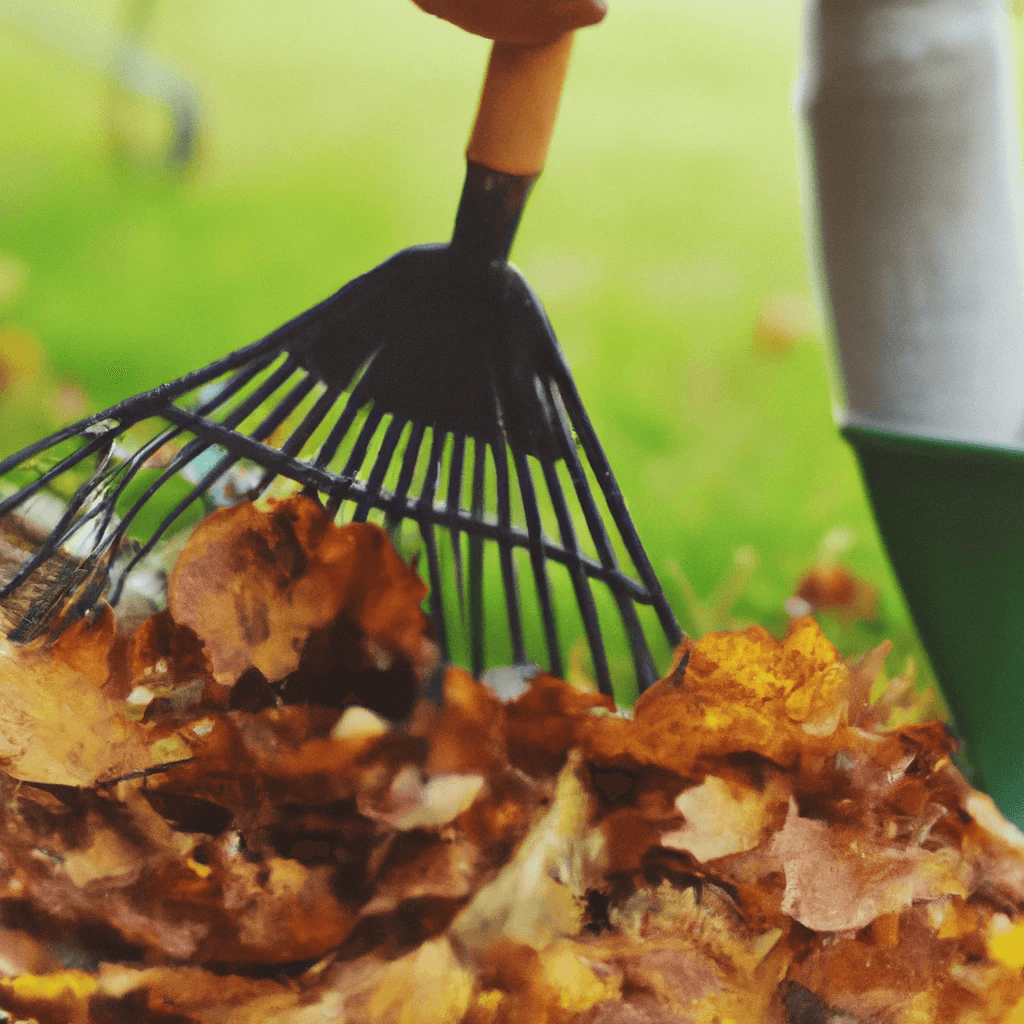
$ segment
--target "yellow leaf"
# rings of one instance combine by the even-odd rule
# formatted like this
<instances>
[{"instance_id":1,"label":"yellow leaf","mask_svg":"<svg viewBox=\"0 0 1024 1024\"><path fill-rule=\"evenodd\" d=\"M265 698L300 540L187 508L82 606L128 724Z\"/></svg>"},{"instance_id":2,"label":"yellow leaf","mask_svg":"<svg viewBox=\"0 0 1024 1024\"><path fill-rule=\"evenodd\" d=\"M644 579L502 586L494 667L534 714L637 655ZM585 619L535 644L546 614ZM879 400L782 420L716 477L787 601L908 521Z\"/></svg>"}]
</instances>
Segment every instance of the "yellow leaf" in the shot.
<instances>
[{"instance_id":1,"label":"yellow leaf","mask_svg":"<svg viewBox=\"0 0 1024 1024\"><path fill-rule=\"evenodd\" d=\"M88 786L163 763L160 753L150 750L150 734L141 724L126 719L127 703L109 698L91 679L53 656L48 650L17 646L0 637L0 756L9 775L26 781L73 786Z\"/></svg>"},{"instance_id":2,"label":"yellow leaf","mask_svg":"<svg viewBox=\"0 0 1024 1024\"><path fill-rule=\"evenodd\" d=\"M987 950L990 958L1006 966L1018 969L1024 967L1024 921L1011 925L1001 914L992 918L987 941Z\"/></svg>"},{"instance_id":3,"label":"yellow leaf","mask_svg":"<svg viewBox=\"0 0 1024 1024\"><path fill-rule=\"evenodd\" d=\"M87 997L94 993L98 987L98 982L95 977L78 970L69 970L46 975L22 975L7 982L14 994L23 999L54 999L66 993L79 997Z\"/></svg>"}]
</instances>

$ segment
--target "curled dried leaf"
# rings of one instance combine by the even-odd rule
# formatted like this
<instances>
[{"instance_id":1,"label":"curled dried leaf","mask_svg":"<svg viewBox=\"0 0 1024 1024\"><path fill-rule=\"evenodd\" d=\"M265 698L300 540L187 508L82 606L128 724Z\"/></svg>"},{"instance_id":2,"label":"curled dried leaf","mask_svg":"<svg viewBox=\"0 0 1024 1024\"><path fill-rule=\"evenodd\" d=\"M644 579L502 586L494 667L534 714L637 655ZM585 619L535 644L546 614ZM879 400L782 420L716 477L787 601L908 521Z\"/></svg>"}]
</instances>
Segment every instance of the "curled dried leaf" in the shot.
<instances>
[{"instance_id":1,"label":"curled dried leaf","mask_svg":"<svg viewBox=\"0 0 1024 1024\"><path fill-rule=\"evenodd\" d=\"M965 866L952 850L929 851L902 843L879 844L860 830L800 817L794 801L782 829L773 837L771 851L785 871L786 883L782 909L805 927L822 932L844 932L863 928L881 916L900 912L917 900L935 899L947 895L967 896L969 877Z\"/></svg>"},{"instance_id":2,"label":"curled dried leaf","mask_svg":"<svg viewBox=\"0 0 1024 1024\"><path fill-rule=\"evenodd\" d=\"M846 716L850 672L812 618L792 621L786 639L780 642L758 625L737 633L710 633L687 647L678 668L643 694L635 705L632 722L619 718L590 718L580 727L581 739L590 756L601 762L629 760L641 765L658 765L687 778L702 759L734 755L756 755L786 767L794 765L811 750L830 750Z\"/></svg>"},{"instance_id":3,"label":"curled dried leaf","mask_svg":"<svg viewBox=\"0 0 1024 1024\"><path fill-rule=\"evenodd\" d=\"M774 785L761 789L729 782L717 776L709 775L700 785L684 790L676 800L676 807L686 819L683 827L662 835L662 846L688 851L701 863L754 849L760 844L771 821L771 810L787 798L780 780L773 780Z\"/></svg>"},{"instance_id":4,"label":"curled dried leaf","mask_svg":"<svg viewBox=\"0 0 1024 1024\"><path fill-rule=\"evenodd\" d=\"M343 616L356 627L360 661L385 667L398 656L405 659L419 672L425 671L437 656L425 634L426 618L419 605L427 593L424 583L401 559L380 527L359 522L338 527L313 500L299 496L277 503L264 513L250 502L215 511L196 528L174 566L169 593L169 606L175 621L192 629L203 640L217 681L230 686L251 666L273 683L298 670L301 654L310 636Z\"/></svg>"}]
</instances>

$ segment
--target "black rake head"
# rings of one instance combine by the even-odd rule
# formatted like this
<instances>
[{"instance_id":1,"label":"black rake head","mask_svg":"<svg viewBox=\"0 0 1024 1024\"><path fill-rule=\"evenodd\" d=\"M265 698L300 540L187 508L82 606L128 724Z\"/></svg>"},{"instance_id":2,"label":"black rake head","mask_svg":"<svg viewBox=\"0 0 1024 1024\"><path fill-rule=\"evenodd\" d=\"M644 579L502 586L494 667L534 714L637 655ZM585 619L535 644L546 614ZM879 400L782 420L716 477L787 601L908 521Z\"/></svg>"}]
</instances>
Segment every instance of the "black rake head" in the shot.
<instances>
[{"instance_id":1,"label":"black rake head","mask_svg":"<svg viewBox=\"0 0 1024 1024\"><path fill-rule=\"evenodd\" d=\"M564 676L576 642L584 640L595 680L611 694L616 651L629 650L629 671L642 691L658 677L647 636L661 636L660 647L677 644L683 635L650 565L540 302L505 258L530 182L471 168L452 244L404 250L263 339L208 366L64 429L0 463L10 493L0 497L0 598L12 640L27 641L92 610L102 598L115 604L164 539L194 523L213 506L260 497L282 477L318 499L339 521L376 519L389 531L405 556L426 563L430 613L442 654L479 672L494 664L538 664Z\"/></svg>"}]
</instances>

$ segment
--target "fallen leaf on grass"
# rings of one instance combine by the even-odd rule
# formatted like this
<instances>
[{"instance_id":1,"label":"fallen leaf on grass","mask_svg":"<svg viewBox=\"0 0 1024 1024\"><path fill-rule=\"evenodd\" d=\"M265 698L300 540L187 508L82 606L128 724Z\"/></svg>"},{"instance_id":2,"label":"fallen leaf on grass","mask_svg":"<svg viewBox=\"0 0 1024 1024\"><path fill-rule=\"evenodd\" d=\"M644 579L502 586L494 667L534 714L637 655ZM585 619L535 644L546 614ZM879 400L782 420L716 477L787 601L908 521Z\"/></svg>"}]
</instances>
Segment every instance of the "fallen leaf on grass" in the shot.
<instances>
[{"instance_id":1,"label":"fallen leaf on grass","mask_svg":"<svg viewBox=\"0 0 1024 1024\"><path fill-rule=\"evenodd\" d=\"M753 346L755 351L775 356L788 352L796 342L813 334L817 328L815 313L812 304L806 295L777 295L764 300L753 329Z\"/></svg>"},{"instance_id":2,"label":"fallen leaf on grass","mask_svg":"<svg viewBox=\"0 0 1024 1024\"><path fill-rule=\"evenodd\" d=\"M878 608L878 588L857 576L850 569L838 564L821 564L807 571L799 581L794 594L786 603L786 609L790 615L799 617L823 610L835 611L846 621L869 620L876 619Z\"/></svg>"}]
</instances>

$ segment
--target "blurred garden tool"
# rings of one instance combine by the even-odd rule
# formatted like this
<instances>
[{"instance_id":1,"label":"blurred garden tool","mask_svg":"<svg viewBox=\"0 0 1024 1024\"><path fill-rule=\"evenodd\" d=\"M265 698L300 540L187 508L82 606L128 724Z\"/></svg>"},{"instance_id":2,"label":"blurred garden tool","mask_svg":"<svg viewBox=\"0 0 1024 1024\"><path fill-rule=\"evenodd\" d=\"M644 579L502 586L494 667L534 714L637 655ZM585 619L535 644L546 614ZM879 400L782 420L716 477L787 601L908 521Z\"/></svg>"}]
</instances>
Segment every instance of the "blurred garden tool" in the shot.
<instances>
[{"instance_id":1,"label":"blurred garden tool","mask_svg":"<svg viewBox=\"0 0 1024 1024\"><path fill-rule=\"evenodd\" d=\"M1024 274L1021 261L1021 174L1007 11L999 0L810 0L801 104L811 135L820 250L837 352L837 420L857 455L880 531L920 635L965 740L967 762L1010 820L1024 826Z\"/></svg>"},{"instance_id":2,"label":"blurred garden tool","mask_svg":"<svg viewBox=\"0 0 1024 1024\"><path fill-rule=\"evenodd\" d=\"M13 574L2 591L15 640L42 634L91 609L104 594L116 602L125 578L167 532L218 488L228 499L262 494L276 477L286 477L322 498L330 512L363 521L373 512L393 531L414 523L426 555L431 610L442 649L451 654L453 635L461 632L474 672L495 661L483 638L499 639L497 659L542 663L562 674L566 641L585 636L600 689L611 692L608 628L620 631L640 690L658 676L637 605L650 605L665 648L683 636L649 563L540 302L507 258L527 195L545 160L571 46L571 36L541 48L495 44L468 153L468 170L451 243L406 249L259 341L209 366L65 429L0 464L19 489L0 503L0 514L28 517L28 504L46 491L64 493L66 503L47 537ZM497 587L484 591L484 567L501 579L502 604L487 630L487 601L497 605ZM48 572L51 578L38 596L32 582ZM140 537L134 551L122 544L132 531ZM532 575L533 587L519 588L522 574ZM619 561L624 553L636 576Z\"/></svg>"},{"instance_id":3,"label":"blurred garden tool","mask_svg":"<svg viewBox=\"0 0 1024 1024\"><path fill-rule=\"evenodd\" d=\"M149 100L163 108L170 119L169 137L162 157L169 170L185 170L196 154L200 123L199 103L196 91L189 81L142 45L145 31L154 13L156 0L122 0L123 24L118 32L112 34L98 23L84 17L70 4L56 5L49 0L0 0L0 18L11 22L107 78L112 88L109 131L116 152L126 150L133 132L126 97Z\"/></svg>"}]
</instances>

